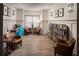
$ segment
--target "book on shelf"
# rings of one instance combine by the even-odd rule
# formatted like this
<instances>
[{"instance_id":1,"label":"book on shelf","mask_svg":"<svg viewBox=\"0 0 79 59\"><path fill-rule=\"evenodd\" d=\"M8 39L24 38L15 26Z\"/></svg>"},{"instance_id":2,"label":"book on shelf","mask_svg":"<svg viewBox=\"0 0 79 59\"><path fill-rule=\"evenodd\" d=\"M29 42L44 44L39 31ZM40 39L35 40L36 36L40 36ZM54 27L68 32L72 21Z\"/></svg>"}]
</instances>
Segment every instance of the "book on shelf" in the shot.
<instances>
[{"instance_id":1,"label":"book on shelf","mask_svg":"<svg viewBox=\"0 0 79 59\"><path fill-rule=\"evenodd\" d=\"M68 33L69 29L68 26L65 24L51 24L49 29L50 33L51 38L52 37L56 37L54 38L58 40L58 39L62 39L65 40L63 39L67 40L68 38L69 33L68 35L69 31Z\"/></svg>"}]
</instances>

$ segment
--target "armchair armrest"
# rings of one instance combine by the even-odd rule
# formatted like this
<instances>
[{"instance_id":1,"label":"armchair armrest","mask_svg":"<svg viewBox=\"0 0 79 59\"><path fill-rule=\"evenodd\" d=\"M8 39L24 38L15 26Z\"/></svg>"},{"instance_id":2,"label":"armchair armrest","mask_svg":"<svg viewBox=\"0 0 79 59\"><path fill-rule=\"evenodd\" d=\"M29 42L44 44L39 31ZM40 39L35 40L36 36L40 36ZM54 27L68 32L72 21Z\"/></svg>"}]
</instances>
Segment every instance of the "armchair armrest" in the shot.
<instances>
[{"instance_id":1,"label":"armchair armrest","mask_svg":"<svg viewBox=\"0 0 79 59\"><path fill-rule=\"evenodd\" d=\"M64 52L63 51L65 52L70 51L72 51L72 48L73 50L71 43L70 45L61 43L58 43L56 47L55 46L56 51L62 50L60 51ZM66 50L67 50L68 51L66 51Z\"/></svg>"},{"instance_id":2,"label":"armchair armrest","mask_svg":"<svg viewBox=\"0 0 79 59\"><path fill-rule=\"evenodd\" d=\"M57 45L66 46L66 47L70 47L70 44L69 44L57 43Z\"/></svg>"},{"instance_id":3,"label":"armchair armrest","mask_svg":"<svg viewBox=\"0 0 79 59\"><path fill-rule=\"evenodd\" d=\"M15 36L14 39L20 39L22 37L18 36Z\"/></svg>"}]
</instances>

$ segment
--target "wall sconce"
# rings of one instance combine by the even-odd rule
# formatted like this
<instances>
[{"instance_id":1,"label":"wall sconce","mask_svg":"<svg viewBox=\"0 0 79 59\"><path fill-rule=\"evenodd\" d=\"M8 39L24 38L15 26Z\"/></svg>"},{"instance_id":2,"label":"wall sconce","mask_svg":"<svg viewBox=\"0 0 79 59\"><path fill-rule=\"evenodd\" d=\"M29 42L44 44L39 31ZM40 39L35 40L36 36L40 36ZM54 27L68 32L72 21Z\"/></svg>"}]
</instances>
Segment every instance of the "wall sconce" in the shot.
<instances>
[{"instance_id":1,"label":"wall sconce","mask_svg":"<svg viewBox=\"0 0 79 59\"><path fill-rule=\"evenodd\" d=\"M70 13L74 12L74 3L72 3L68 5L68 12Z\"/></svg>"}]
</instances>

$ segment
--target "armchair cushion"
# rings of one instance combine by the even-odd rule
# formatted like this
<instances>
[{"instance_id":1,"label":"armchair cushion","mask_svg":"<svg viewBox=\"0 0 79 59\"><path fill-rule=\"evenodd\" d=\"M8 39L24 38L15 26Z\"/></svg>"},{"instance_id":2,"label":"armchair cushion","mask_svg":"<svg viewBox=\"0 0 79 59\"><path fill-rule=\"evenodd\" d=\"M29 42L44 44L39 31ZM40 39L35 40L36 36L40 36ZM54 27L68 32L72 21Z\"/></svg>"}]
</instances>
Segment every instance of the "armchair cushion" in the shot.
<instances>
[{"instance_id":1,"label":"armchair cushion","mask_svg":"<svg viewBox=\"0 0 79 59\"><path fill-rule=\"evenodd\" d=\"M61 40L61 38L58 42L60 43L67 44L69 43L65 40Z\"/></svg>"}]
</instances>

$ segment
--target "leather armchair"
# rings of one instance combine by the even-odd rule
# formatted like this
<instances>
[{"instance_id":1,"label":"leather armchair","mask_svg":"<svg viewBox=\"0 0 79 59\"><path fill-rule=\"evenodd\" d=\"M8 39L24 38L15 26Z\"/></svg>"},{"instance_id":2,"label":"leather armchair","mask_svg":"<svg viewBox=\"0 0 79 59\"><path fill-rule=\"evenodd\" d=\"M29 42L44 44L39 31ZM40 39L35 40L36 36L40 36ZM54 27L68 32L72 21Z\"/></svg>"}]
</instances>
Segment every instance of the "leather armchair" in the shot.
<instances>
[{"instance_id":1,"label":"leather armchair","mask_svg":"<svg viewBox=\"0 0 79 59\"><path fill-rule=\"evenodd\" d=\"M15 50L16 46L18 46L20 44L22 47L22 41L20 37L21 36L16 36L14 32L10 32L9 34L9 38L6 37L6 33L4 36L4 40L7 44L7 51L8 49Z\"/></svg>"},{"instance_id":2,"label":"leather armchair","mask_svg":"<svg viewBox=\"0 0 79 59\"><path fill-rule=\"evenodd\" d=\"M27 28L26 26L25 30L25 34L30 34L31 32L31 28Z\"/></svg>"},{"instance_id":3,"label":"leather armchair","mask_svg":"<svg viewBox=\"0 0 79 59\"><path fill-rule=\"evenodd\" d=\"M22 46L22 40L19 36L15 36L14 39L13 37L11 42L8 42L8 46L13 50L15 50L18 45Z\"/></svg>"},{"instance_id":4,"label":"leather armchair","mask_svg":"<svg viewBox=\"0 0 79 59\"><path fill-rule=\"evenodd\" d=\"M61 55L68 56L72 55L73 53L73 51L75 43L75 39L73 39L67 42L68 43L64 43L58 42L56 47L55 45L54 47L54 54L56 57L56 53Z\"/></svg>"},{"instance_id":5,"label":"leather armchair","mask_svg":"<svg viewBox=\"0 0 79 59\"><path fill-rule=\"evenodd\" d=\"M39 27L37 27L33 29L34 33L36 34L40 34L41 28Z\"/></svg>"}]
</instances>

